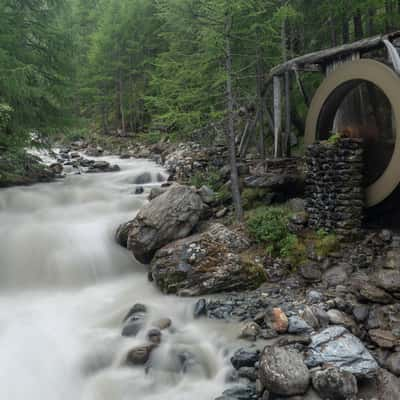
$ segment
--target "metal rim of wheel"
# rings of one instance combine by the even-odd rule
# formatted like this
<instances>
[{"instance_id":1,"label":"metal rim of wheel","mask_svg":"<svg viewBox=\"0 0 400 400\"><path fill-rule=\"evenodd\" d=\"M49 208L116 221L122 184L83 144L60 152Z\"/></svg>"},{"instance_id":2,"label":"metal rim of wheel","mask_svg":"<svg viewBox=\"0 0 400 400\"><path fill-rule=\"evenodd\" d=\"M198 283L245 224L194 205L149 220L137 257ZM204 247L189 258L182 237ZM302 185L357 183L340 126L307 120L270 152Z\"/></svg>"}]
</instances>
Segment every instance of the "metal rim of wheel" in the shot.
<instances>
[{"instance_id":1,"label":"metal rim of wheel","mask_svg":"<svg viewBox=\"0 0 400 400\"><path fill-rule=\"evenodd\" d=\"M380 177L372 184L366 188L366 207L372 207L377 205L387 198L396 188L400 183L400 78L391 68L380 62L370 59L360 59L362 60L352 61L339 66L336 70L326 77L316 92L311 103L306 122L305 141L306 146L320 140L319 135L321 120L325 116L334 116L341 102L345 97L355 86L361 82L369 82L373 84L383 92L390 102L394 116L395 142L393 154L388 166ZM335 95L337 98L333 105L326 109L326 103Z\"/></svg>"}]
</instances>

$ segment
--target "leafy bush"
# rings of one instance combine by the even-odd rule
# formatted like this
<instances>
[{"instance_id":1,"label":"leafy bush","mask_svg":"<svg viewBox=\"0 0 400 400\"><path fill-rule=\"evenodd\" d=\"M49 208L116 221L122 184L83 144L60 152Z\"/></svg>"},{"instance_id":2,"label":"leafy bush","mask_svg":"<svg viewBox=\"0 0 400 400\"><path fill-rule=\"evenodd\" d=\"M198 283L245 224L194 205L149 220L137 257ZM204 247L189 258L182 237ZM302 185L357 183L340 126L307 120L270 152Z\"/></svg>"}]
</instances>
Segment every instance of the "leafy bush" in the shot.
<instances>
[{"instance_id":1,"label":"leafy bush","mask_svg":"<svg viewBox=\"0 0 400 400\"><path fill-rule=\"evenodd\" d=\"M290 215L287 209L280 207L260 207L251 212L247 219L247 225L250 233L258 243L266 245L267 252L272 256L278 256L287 259L297 266L304 258L306 251L305 245L299 240L297 236L291 233L288 229L288 224Z\"/></svg>"},{"instance_id":2,"label":"leafy bush","mask_svg":"<svg viewBox=\"0 0 400 400\"><path fill-rule=\"evenodd\" d=\"M220 188L222 184L222 178L218 169L214 168L210 168L207 172L202 171L198 171L191 177L190 182L191 185L197 187L195 188L200 188L205 185L212 189L213 191L217 192Z\"/></svg>"},{"instance_id":3,"label":"leafy bush","mask_svg":"<svg viewBox=\"0 0 400 400\"><path fill-rule=\"evenodd\" d=\"M150 145L156 144L161 141L161 140L163 136L161 132L159 131L150 131L152 132L144 133L137 135L137 139L141 142L145 144Z\"/></svg>"},{"instance_id":4,"label":"leafy bush","mask_svg":"<svg viewBox=\"0 0 400 400\"><path fill-rule=\"evenodd\" d=\"M259 188L245 188L242 193L242 203L244 210L248 210L261 206L264 201L269 194L269 192L267 189Z\"/></svg>"},{"instance_id":5,"label":"leafy bush","mask_svg":"<svg viewBox=\"0 0 400 400\"><path fill-rule=\"evenodd\" d=\"M307 260L307 248L313 248L317 256L325 257L339 248L339 242L337 236L333 233L324 230L312 231L307 232L300 237L290 232L288 226L290 215L289 211L283 207L260 207L249 213L246 221L249 232L256 241L258 243L266 246L267 253L274 257L280 257L287 260L294 266L300 265Z\"/></svg>"}]
</instances>

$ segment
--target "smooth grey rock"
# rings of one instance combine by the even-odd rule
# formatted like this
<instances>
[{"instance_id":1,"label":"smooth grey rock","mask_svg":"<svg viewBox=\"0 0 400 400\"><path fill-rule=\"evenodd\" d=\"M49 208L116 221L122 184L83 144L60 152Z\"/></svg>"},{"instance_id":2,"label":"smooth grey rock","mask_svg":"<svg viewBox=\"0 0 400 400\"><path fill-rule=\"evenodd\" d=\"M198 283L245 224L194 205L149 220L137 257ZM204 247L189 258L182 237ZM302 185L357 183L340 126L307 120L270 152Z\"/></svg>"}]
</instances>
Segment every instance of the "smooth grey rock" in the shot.
<instances>
[{"instance_id":1,"label":"smooth grey rock","mask_svg":"<svg viewBox=\"0 0 400 400\"><path fill-rule=\"evenodd\" d=\"M368 317L369 313L369 307L366 305L358 305L353 308L353 314L357 322L361 322L365 321Z\"/></svg>"},{"instance_id":2,"label":"smooth grey rock","mask_svg":"<svg viewBox=\"0 0 400 400\"><path fill-rule=\"evenodd\" d=\"M130 317L129 318L125 323L123 327L121 335L125 337L131 337L136 336L139 332L144 326L145 322L145 314L143 313L136 313L136 314Z\"/></svg>"},{"instance_id":3,"label":"smooth grey rock","mask_svg":"<svg viewBox=\"0 0 400 400\"><path fill-rule=\"evenodd\" d=\"M325 370L318 371L312 375L312 383L314 388L323 399L342 400L349 400L354 399L358 392L358 388L357 381L354 375L349 372L335 368L329 368Z\"/></svg>"},{"instance_id":4,"label":"smooth grey rock","mask_svg":"<svg viewBox=\"0 0 400 400\"><path fill-rule=\"evenodd\" d=\"M128 352L127 359L126 357L126 362L128 365L132 365L134 366L139 365L143 365L147 363L153 350L157 347L153 344L150 345L144 345L136 347Z\"/></svg>"},{"instance_id":5,"label":"smooth grey rock","mask_svg":"<svg viewBox=\"0 0 400 400\"><path fill-rule=\"evenodd\" d=\"M385 367L392 373L397 376L400 376L400 353L398 352L394 352L396 353L392 353L386 360L385 363Z\"/></svg>"},{"instance_id":6,"label":"smooth grey rock","mask_svg":"<svg viewBox=\"0 0 400 400\"><path fill-rule=\"evenodd\" d=\"M255 382L257 380L257 376L256 369L253 367L241 367L238 371L240 377L245 378L251 381L251 382Z\"/></svg>"},{"instance_id":7,"label":"smooth grey rock","mask_svg":"<svg viewBox=\"0 0 400 400\"><path fill-rule=\"evenodd\" d=\"M322 277L322 273L319 265L314 263L312 264L308 263L301 266L299 271L303 278L308 281L313 282L317 282L321 281Z\"/></svg>"},{"instance_id":8,"label":"smooth grey rock","mask_svg":"<svg viewBox=\"0 0 400 400\"><path fill-rule=\"evenodd\" d=\"M321 292L314 290L310 290L307 294L307 300L310 304L314 304L319 303L323 301L323 295Z\"/></svg>"},{"instance_id":9,"label":"smooth grey rock","mask_svg":"<svg viewBox=\"0 0 400 400\"><path fill-rule=\"evenodd\" d=\"M326 312L329 318L329 320L332 325L342 325L348 328L354 327L355 323L350 316L339 310L336 309L332 309Z\"/></svg>"},{"instance_id":10,"label":"smooth grey rock","mask_svg":"<svg viewBox=\"0 0 400 400\"><path fill-rule=\"evenodd\" d=\"M171 319L169 318L162 318L158 320L153 324L153 325L159 329L161 330L165 330L171 327L172 323Z\"/></svg>"},{"instance_id":11,"label":"smooth grey rock","mask_svg":"<svg viewBox=\"0 0 400 400\"><path fill-rule=\"evenodd\" d=\"M378 392L378 400L399 400L400 388L400 379L384 369L380 369L377 376Z\"/></svg>"},{"instance_id":12,"label":"smooth grey rock","mask_svg":"<svg viewBox=\"0 0 400 400\"><path fill-rule=\"evenodd\" d=\"M126 321L132 316L138 313L145 313L147 312L147 308L146 305L139 303L137 303L133 306L132 306L126 315L123 320L124 322Z\"/></svg>"},{"instance_id":13,"label":"smooth grey rock","mask_svg":"<svg viewBox=\"0 0 400 400\"><path fill-rule=\"evenodd\" d=\"M390 349L400 344L399 338L393 335L391 331L379 329L373 329L368 332L370 338L372 342L378 345L379 347L384 348Z\"/></svg>"},{"instance_id":14,"label":"smooth grey rock","mask_svg":"<svg viewBox=\"0 0 400 400\"><path fill-rule=\"evenodd\" d=\"M344 264L342 263L330 269L323 274L323 280L328 286L329 287L335 287L341 284L346 283L353 268L348 264Z\"/></svg>"},{"instance_id":15,"label":"smooth grey rock","mask_svg":"<svg viewBox=\"0 0 400 400\"><path fill-rule=\"evenodd\" d=\"M400 292L400 269L383 269L378 271L374 277L374 281L377 286L389 292Z\"/></svg>"},{"instance_id":16,"label":"smooth grey rock","mask_svg":"<svg viewBox=\"0 0 400 400\"><path fill-rule=\"evenodd\" d=\"M239 369L243 367L254 367L255 365L259 360L260 355L259 351L250 350L242 349L238 349L231 358L231 362L233 366L235 369Z\"/></svg>"},{"instance_id":17,"label":"smooth grey rock","mask_svg":"<svg viewBox=\"0 0 400 400\"><path fill-rule=\"evenodd\" d=\"M259 378L267 390L275 394L287 396L292 396L306 393L309 386L310 378L310 374L300 354L292 349L288 349L275 346L265 348L260 360L259 373Z\"/></svg>"},{"instance_id":18,"label":"smooth grey rock","mask_svg":"<svg viewBox=\"0 0 400 400\"><path fill-rule=\"evenodd\" d=\"M378 364L360 340L349 332L346 328L339 326L332 326L311 337L312 342L309 347L308 356L305 363L310 367L327 364L351 373L358 377L362 378L371 377L375 375L378 369Z\"/></svg>"},{"instance_id":19,"label":"smooth grey rock","mask_svg":"<svg viewBox=\"0 0 400 400\"><path fill-rule=\"evenodd\" d=\"M301 318L296 316L292 316L294 317L289 317L289 319L288 332L292 334L299 334L306 333L312 331L312 329L308 323Z\"/></svg>"},{"instance_id":20,"label":"smooth grey rock","mask_svg":"<svg viewBox=\"0 0 400 400\"><path fill-rule=\"evenodd\" d=\"M207 301L204 299L200 299L196 302L193 313L194 317L194 318L198 318L202 316L206 315L207 311Z\"/></svg>"},{"instance_id":21,"label":"smooth grey rock","mask_svg":"<svg viewBox=\"0 0 400 400\"><path fill-rule=\"evenodd\" d=\"M153 257L155 252L166 244L185 237L189 235L199 221L203 207L203 203L199 195L191 188L184 186L177 185L172 187L165 193L156 198L139 211L132 223L128 240L128 247L139 261L146 264L150 262Z\"/></svg>"},{"instance_id":22,"label":"smooth grey rock","mask_svg":"<svg viewBox=\"0 0 400 400\"><path fill-rule=\"evenodd\" d=\"M152 182L152 177L150 173L148 172L144 172L134 178L134 182L133 183L137 185L141 185Z\"/></svg>"},{"instance_id":23,"label":"smooth grey rock","mask_svg":"<svg viewBox=\"0 0 400 400\"><path fill-rule=\"evenodd\" d=\"M129 234L133 220L120 225L117 230L115 235L115 239L118 244L125 248L127 248L128 244L128 240Z\"/></svg>"},{"instance_id":24,"label":"smooth grey rock","mask_svg":"<svg viewBox=\"0 0 400 400\"><path fill-rule=\"evenodd\" d=\"M205 186L203 185L198 191L198 193L200 196L203 202L207 204L212 204L215 200L216 196L214 191L207 186Z\"/></svg>"},{"instance_id":25,"label":"smooth grey rock","mask_svg":"<svg viewBox=\"0 0 400 400\"><path fill-rule=\"evenodd\" d=\"M156 344L160 344L161 342L162 335L161 330L157 329L151 329L147 334L147 338L151 343Z\"/></svg>"},{"instance_id":26,"label":"smooth grey rock","mask_svg":"<svg viewBox=\"0 0 400 400\"><path fill-rule=\"evenodd\" d=\"M261 332L261 328L257 323L253 322L247 322L241 329L240 335L239 337L243 339L252 340L250 341L255 341L257 337L260 333Z\"/></svg>"}]
</instances>

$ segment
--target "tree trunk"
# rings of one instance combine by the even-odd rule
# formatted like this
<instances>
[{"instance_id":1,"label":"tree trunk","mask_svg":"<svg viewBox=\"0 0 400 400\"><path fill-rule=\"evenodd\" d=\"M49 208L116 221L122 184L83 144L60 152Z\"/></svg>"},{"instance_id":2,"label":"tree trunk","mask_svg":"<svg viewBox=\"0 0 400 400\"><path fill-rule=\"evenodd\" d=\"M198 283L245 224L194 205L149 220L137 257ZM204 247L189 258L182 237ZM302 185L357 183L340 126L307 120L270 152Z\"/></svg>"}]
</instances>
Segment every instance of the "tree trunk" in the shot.
<instances>
[{"instance_id":1,"label":"tree trunk","mask_svg":"<svg viewBox=\"0 0 400 400\"><path fill-rule=\"evenodd\" d=\"M349 43L350 39L349 28L349 23L345 16L342 22L342 36L343 44Z\"/></svg>"},{"instance_id":2,"label":"tree trunk","mask_svg":"<svg viewBox=\"0 0 400 400\"><path fill-rule=\"evenodd\" d=\"M121 124L122 135L125 136L126 134L126 128L125 115L123 101L123 86L122 75L122 71L119 71L119 106L120 110Z\"/></svg>"},{"instance_id":3,"label":"tree trunk","mask_svg":"<svg viewBox=\"0 0 400 400\"><path fill-rule=\"evenodd\" d=\"M290 140L290 130L291 126L290 119L290 75L288 70L284 73L285 91L285 133L282 142L282 151L283 155L290 156L291 149ZM288 42L287 21L283 21L282 26L282 30L281 34L282 38L282 54L284 62L286 62L288 58L288 51L287 46Z\"/></svg>"},{"instance_id":4,"label":"tree trunk","mask_svg":"<svg viewBox=\"0 0 400 400\"><path fill-rule=\"evenodd\" d=\"M368 16L367 31L368 36L372 36L374 33L374 23L375 13L375 9L371 8L369 8L368 11Z\"/></svg>"},{"instance_id":5,"label":"tree trunk","mask_svg":"<svg viewBox=\"0 0 400 400\"><path fill-rule=\"evenodd\" d=\"M239 185L239 179L237 166L234 124L234 104L232 84L232 61L231 42L230 35L232 23L232 19L231 15L227 15L226 18L225 34L226 68L226 81L227 97L228 119L228 127L227 138L229 153L229 157L231 173L231 186L233 201L238 222L243 221L243 210L241 202L241 197Z\"/></svg>"},{"instance_id":6,"label":"tree trunk","mask_svg":"<svg viewBox=\"0 0 400 400\"><path fill-rule=\"evenodd\" d=\"M385 26L386 32L388 32L392 31L393 12L392 1L390 0L385 0Z\"/></svg>"},{"instance_id":7,"label":"tree trunk","mask_svg":"<svg viewBox=\"0 0 400 400\"><path fill-rule=\"evenodd\" d=\"M357 40L362 39L364 35L363 32L362 17L361 10L357 8L356 12L353 17L354 29L354 33L356 41Z\"/></svg>"},{"instance_id":8,"label":"tree trunk","mask_svg":"<svg viewBox=\"0 0 400 400\"><path fill-rule=\"evenodd\" d=\"M336 20L331 16L329 19L330 27L331 45L331 47L336 47L338 44L337 35L336 24Z\"/></svg>"},{"instance_id":9,"label":"tree trunk","mask_svg":"<svg viewBox=\"0 0 400 400\"><path fill-rule=\"evenodd\" d=\"M258 113L260 129L260 141L259 143L261 152L260 153L262 160L265 160L266 156L265 147L265 137L264 114L264 100L262 95L263 81L263 76L264 76L262 63L261 56L261 52L258 43L256 49L256 56L257 60L256 67L256 84L258 103L258 107L259 113ZM258 31L257 36L257 42L260 43L260 36Z\"/></svg>"}]
</instances>

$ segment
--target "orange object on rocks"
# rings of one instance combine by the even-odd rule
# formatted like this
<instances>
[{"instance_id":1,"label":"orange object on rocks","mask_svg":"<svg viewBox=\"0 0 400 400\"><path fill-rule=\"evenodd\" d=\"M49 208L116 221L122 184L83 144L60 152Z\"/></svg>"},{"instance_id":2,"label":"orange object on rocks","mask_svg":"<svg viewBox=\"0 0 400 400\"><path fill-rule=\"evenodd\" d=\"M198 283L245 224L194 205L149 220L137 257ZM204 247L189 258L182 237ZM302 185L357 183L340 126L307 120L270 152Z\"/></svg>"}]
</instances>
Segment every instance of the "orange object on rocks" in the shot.
<instances>
[{"instance_id":1,"label":"orange object on rocks","mask_svg":"<svg viewBox=\"0 0 400 400\"><path fill-rule=\"evenodd\" d=\"M288 328L288 319L286 315L282 310L281 308L275 308L272 310L273 320L273 328L277 333L281 333L282 334L287 332Z\"/></svg>"}]
</instances>

